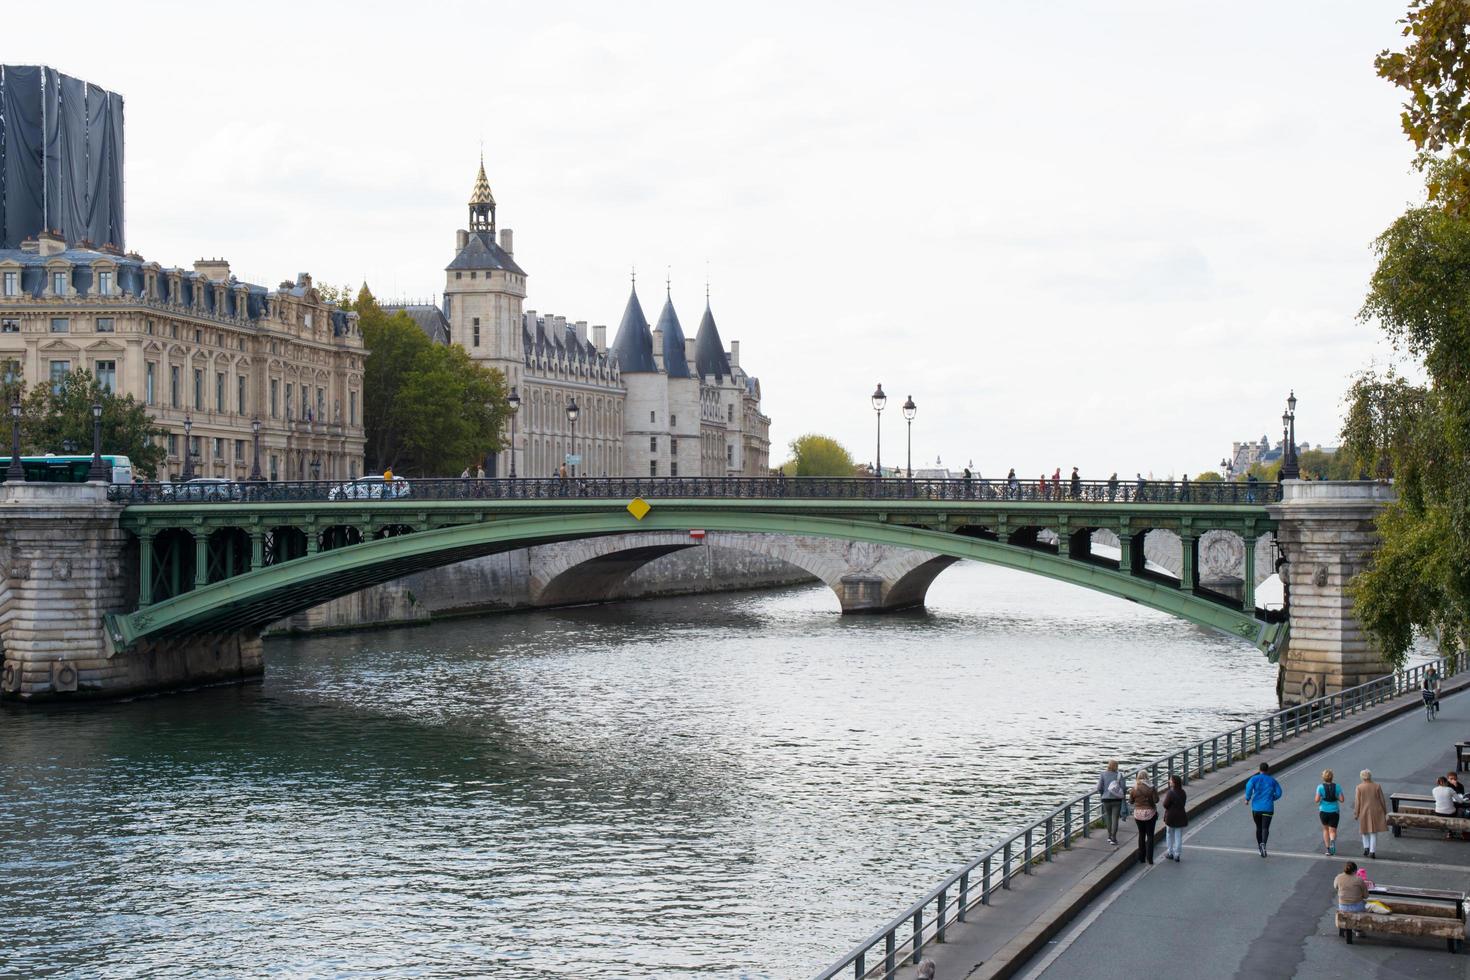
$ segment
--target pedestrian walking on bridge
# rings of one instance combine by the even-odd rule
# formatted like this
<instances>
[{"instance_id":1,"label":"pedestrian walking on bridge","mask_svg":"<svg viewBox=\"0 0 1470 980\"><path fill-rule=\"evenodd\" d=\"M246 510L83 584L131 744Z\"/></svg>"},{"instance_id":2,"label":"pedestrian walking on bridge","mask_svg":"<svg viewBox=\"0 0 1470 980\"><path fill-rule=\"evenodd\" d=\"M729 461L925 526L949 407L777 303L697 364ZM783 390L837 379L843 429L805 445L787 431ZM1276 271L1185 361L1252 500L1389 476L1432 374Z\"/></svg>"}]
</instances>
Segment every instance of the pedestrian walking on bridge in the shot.
<instances>
[{"instance_id":1,"label":"pedestrian walking on bridge","mask_svg":"<svg viewBox=\"0 0 1470 980\"><path fill-rule=\"evenodd\" d=\"M1099 776L1097 790L1102 803L1108 843L1117 845L1118 829L1122 806L1126 791L1116 760L1109 760L1106 768Z\"/></svg>"},{"instance_id":2,"label":"pedestrian walking on bridge","mask_svg":"<svg viewBox=\"0 0 1470 980\"><path fill-rule=\"evenodd\" d=\"M1269 763L1262 761L1259 766L1259 771L1248 780L1245 787L1245 801L1250 808L1255 826L1256 839L1260 856L1265 859L1268 855L1267 848L1271 821L1274 815L1274 802L1282 797L1283 791L1278 781L1270 775Z\"/></svg>"},{"instance_id":3,"label":"pedestrian walking on bridge","mask_svg":"<svg viewBox=\"0 0 1470 980\"><path fill-rule=\"evenodd\" d=\"M1082 484L1078 467L1074 466L1070 478L1070 494L1073 500L1081 498Z\"/></svg>"},{"instance_id":4,"label":"pedestrian walking on bridge","mask_svg":"<svg viewBox=\"0 0 1470 980\"><path fill-rule=\"evenodd\" d=\"M1356 790L1354 802L1354 814L1359 824L1364 856L1376 858L1376 836L1388 830L1386 818L1388 807L1380 784L1374 782L1370 770L1364 769L1360 774L1361 781Z\"/></svg>"},{"instance_id":5,"label":"pedestrian walking on bridge","mask_svg":"<svg viewBox=\"0 0 1470 980\"><path fill-rule=\"evenodd\" d=\"M1187 795L1183 788L1181 776L1171 775L1168 781L1169 785L1161 800L1165 828L1166 846L1166 858L1177 863L1182 861L1182 846L1184 831L1188 824L1188 817L1186 809Z\"/></svg>"},{"instance_id":6,"label":"pedestrian walking on bridge","mask_svg":"<svg viewBox=\"0 0 1470 980\"><path fill-rule=\"evenodd\" d=\"M1129 793L1129 801L1133 808L1133 814L1138 833L1138 862L1153 865L1153 853L1155 844L1157 819L1158 793L1150 783L1148 774L1141 770L1137 775L1135 784Z\"/></svg>"},{"instance_id":7,"label":"pedestrian walking on bridge","mask_svg":"<svg viewBox=\"0 0 1470 980\"><path fill-rule=\"evenodd\" d=\"M1340 815L1341 788L1334 782L1334 773L1330 768L1322 771L1322 781L1316 789L1315 800L1318 806L1325 853L1329 855L1335 855L1337 832Z\"/></svg>"}]
</instances>

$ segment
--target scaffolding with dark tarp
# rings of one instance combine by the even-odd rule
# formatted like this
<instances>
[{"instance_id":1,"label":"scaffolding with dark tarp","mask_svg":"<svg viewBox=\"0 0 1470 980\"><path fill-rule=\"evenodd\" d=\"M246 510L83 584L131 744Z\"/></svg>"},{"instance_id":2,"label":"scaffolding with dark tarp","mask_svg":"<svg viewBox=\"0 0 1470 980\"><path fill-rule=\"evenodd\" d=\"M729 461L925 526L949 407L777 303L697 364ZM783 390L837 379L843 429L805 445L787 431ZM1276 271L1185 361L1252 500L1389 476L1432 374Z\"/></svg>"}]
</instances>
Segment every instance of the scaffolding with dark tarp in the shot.
<instances>
[{"instance_id":1,"label":"scaffolding with dark tarp","mask_svg":"<svg viewBox=\"0 0 1470 980\"><path fill-rule=\"evenodd\" d=\"M58 232L69 242L85 241L124 248L123 97L45 66L0 65L0 248L17 248L22 241L46 231Z\"/></svg>"}]
</instances>

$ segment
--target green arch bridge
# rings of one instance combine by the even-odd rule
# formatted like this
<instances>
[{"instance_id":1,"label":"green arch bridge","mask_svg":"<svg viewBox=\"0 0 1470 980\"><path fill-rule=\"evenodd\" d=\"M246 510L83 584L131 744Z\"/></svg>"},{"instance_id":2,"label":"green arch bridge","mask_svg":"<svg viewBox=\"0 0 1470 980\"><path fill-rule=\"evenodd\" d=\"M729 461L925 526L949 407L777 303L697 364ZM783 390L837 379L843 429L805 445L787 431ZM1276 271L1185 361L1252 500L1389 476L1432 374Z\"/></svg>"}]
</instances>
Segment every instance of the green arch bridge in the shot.
<instances>
[{"instance_id":1,"label":"green arch bridge","mask_svg":"<svg viewBox=\"0 0 1470 980\"><path fill-rule=\"evenodd\" d=\"M255 484L139 485L113 487L108 496L122 504L121 525L136 539L137 609L106 615L106 642L115 653L143 641L257 630L296 611L417 571L532 545L644 531L725 531L825 537L907 548L1021 570L1115 595L1251 642L1274 661L1287 639L1286 611L1257 609L1254 596L1254 542L1277 526L1265 506L1281 498L1276 484L1127 482L1030 483L960 480L607 478L579 480L416 480L406 484ZM1243 599L1204 590L1196 580L1199 539L1216 530L1237 534L1246 544ZM1146 568L1143 538L1153 530L1171 530L1182 540L1182 569L1177 579ZM1093 554L1092 534L1100 529L1116 533L1120 546L1117 560Z\"/></svg>"}]
</instances>

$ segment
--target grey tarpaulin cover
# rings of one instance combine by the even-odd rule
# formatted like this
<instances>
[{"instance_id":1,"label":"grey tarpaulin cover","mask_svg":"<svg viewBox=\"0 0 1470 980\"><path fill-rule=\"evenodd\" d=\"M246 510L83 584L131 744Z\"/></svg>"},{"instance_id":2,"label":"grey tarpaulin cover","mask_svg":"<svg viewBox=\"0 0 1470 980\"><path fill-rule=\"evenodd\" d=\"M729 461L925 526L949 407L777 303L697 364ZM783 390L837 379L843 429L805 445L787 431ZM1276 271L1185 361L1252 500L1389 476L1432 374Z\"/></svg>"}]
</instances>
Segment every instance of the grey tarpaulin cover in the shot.
<instances>
[{"instance_id":1,"label":"grey tarpaulin cover","mask_svg":"<svg viewBox=\"0 0 1470 980\"><path fill-rule=\"evenodd\" d=\"M0 65L0 248L11 248L47 229L60 231L69 243L87 239L97 245L110 244L124 248L123 171L123 100L120 96L47 67Z\"/></svg>"}]
</instances>

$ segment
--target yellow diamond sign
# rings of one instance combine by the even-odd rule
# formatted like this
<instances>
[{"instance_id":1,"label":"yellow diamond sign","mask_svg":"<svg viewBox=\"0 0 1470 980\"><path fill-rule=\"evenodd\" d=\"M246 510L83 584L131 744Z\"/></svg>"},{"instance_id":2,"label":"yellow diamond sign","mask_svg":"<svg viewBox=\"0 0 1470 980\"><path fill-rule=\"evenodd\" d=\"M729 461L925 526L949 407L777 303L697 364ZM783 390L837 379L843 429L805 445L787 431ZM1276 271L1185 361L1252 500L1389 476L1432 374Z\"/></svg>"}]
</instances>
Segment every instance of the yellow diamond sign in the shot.
<instances>
[{"instance_id":1,"label":"yellow diamond sign","mask_svg":"<svg viewBox=\"0 0 1470 980\"><path fill-rule=\"evenodd\" d=\"M651 505L640 497L633 499L626 508L631 515L637 520L641 521L651 510Z\"/></svg>"}]
</instances>

